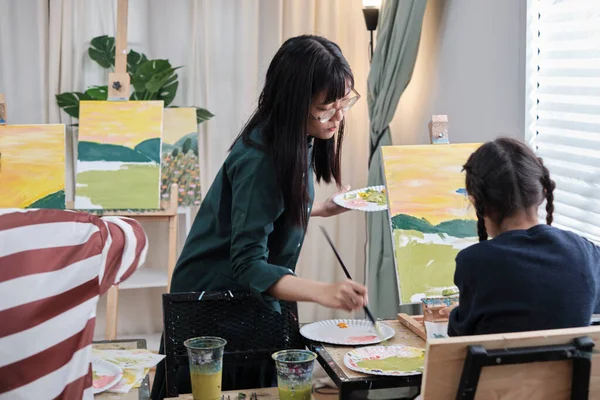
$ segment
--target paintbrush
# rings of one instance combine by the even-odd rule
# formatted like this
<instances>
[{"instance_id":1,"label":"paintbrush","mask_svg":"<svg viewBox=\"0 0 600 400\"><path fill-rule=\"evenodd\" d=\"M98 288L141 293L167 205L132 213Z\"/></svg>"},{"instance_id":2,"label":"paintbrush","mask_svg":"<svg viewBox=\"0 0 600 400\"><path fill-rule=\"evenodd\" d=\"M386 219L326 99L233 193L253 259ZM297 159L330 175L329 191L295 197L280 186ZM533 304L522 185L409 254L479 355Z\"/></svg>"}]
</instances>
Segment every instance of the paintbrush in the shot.
<instances>
[{"instance_id":1,"label":"paintbrush","mask_svg":"<svg viewBox=\"0 0 600 400\"><path fill-rule=\"evenodd\" d=\"M320 228L327 240L335 255L343 270L345 274L348 279L352 280L352 279L343 261L331 239L328 234L326 230L322 225ZM368 318L373 324L378 335L383 342L384 338L381 333L376 320L371 312L366 305L363 308Z\"/></svg>"}]
</instances>

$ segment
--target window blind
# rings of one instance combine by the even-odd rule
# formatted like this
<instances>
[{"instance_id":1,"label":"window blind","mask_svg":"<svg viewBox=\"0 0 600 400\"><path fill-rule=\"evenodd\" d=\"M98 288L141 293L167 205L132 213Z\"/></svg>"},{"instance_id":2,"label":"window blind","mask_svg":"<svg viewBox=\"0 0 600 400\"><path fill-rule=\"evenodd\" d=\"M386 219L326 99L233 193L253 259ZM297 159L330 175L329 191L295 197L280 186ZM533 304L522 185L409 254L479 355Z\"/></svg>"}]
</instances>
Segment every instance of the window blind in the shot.
<instances>
[{"instance_id":1,"label":"window blind","mask_svg":"<svg viewBox=\"0 0 600 400\"><path fill-rule=\"evenodd\" d=\"M595 242L600 244L600 0L528 0L526 81L527 89L526 138L539 157L542 157L556 183L554 225L580 234ZM540 207L540 218L545 220L545 207Z\"/></svg>"}]
</instances>

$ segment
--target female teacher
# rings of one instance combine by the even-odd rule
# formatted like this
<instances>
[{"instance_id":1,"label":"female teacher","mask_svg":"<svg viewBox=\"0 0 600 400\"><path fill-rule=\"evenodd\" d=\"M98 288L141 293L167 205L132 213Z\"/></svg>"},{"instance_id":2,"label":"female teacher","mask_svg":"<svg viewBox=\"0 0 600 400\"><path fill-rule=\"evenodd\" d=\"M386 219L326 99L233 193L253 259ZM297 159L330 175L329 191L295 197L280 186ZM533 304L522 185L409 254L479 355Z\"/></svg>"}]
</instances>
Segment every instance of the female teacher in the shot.
<instances>
[{"instance_id":1,"label":"female teacher","mask_svg":"<svg viewBox=\"0 0 600 400\"><path fill-rule=\"evenodd\" d=\"M333 203L332 198L322 203L314 202L313 172L318 182L335 183L341 188L341 149L344 131L344 115L360 97L354 89L353 74L339 47L327 39L316 36L299 36L287 40L281 47L270 64L256 110L233 144L227 157L202 203L172 277L171 292L238 290L249 291L273 310L280 311L277 299L294 302L303 301L314 302L330 308L351 311L362 308L367 302L367 290L363 285L347 280L332 285L297 277L294 272L310 217L329 217L340 213L344 210ZM265 383L245 381L234 386L255 387ZM152 399L159 399L157 384L162 386L162 379L156 379ZM230 381L224 368L223 382ZM246 368L258 368L247 364Z\"/></svg>"}]
</instances>

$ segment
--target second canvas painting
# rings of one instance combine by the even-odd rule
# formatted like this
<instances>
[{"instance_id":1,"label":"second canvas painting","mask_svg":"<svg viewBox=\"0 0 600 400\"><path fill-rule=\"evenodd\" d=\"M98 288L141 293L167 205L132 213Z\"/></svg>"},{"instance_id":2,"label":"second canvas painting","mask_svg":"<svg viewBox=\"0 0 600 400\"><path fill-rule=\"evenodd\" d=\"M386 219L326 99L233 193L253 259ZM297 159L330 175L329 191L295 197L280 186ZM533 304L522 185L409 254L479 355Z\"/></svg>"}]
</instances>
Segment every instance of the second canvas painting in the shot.
<instances>
[{"instance_id":1,"label":"second canvas painting","mask_svg":"<svg viewBox=\"0 0 600 400\"><path fill-rule=\"evenodd\" d=\"M77 155L75 209L160 209L160 180L161 144L163 121L163 101L136 101L118 102L96 101L82 101L80 107L78 157Z\"/></svg>"},{"instance_id":2,"label":"second canvas painting","mask_svg":"<svg viewBox=\"0 0 600 400\"><path fill-rule=\"evenodd\" d=\"M196 112L196 108L166 108L164 112L164 123L162 147L161 198L169 199L169 191L171 184L177 184L179 189L178 198L178 205L183 206L199 205L201 200L201 194L198 139Z\"/></svg>"},{"instance_id":3,"label":"second canvas painting","mask_svg":"<svg viewBox=\"0 0 600 400\"><path fill-rule=\"evenodd\" d=\"M468 200L465 188L465 175L461 170L463 165L480 144L451 144L445 145L394 146L382 147L383 160L391 222L394 255L399 286L400 303L408 303L418 301L424 296L441 295L442 288L452 286L455 268L455 258L460 250L477 242L477 234L475 213Z\"/></svg>"}]
</instances>

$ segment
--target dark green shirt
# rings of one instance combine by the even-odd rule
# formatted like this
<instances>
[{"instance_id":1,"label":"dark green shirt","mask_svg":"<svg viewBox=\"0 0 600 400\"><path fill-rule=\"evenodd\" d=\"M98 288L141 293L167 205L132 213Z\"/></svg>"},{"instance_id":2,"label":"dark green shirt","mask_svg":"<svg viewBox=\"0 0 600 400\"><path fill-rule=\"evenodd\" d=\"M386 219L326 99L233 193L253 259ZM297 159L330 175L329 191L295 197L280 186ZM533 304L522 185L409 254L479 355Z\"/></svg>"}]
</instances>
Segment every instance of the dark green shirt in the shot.
<instances>
[{"instance_id":1,"label":"dark green shirt","mask_svg":"<svg viewBox=\"0 0 600 400\"><path fill-rule=\"evenodd\" d=\"M240 139L234 146L217 175L204 200L196 217L172 277L171 292L211 291L224 290L248 290L275 310L280 311L279 303L265 292L283 276L294 273L306 230L293 224L287 217L282 194L278 184L272 159L263 151L245 144ZM313 173L310 163L312 148L312 139L308 145L309 168L306 175L308 183L308 193L311 200L308 209L309 216L314 196ZM256 142L261 143L260 132L254 132L251 137Z\"/></svg>"}]
</instances>

